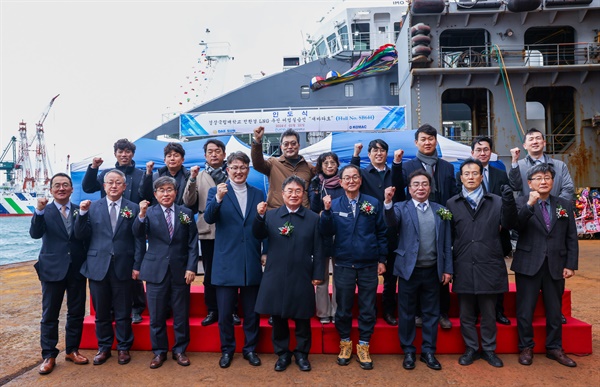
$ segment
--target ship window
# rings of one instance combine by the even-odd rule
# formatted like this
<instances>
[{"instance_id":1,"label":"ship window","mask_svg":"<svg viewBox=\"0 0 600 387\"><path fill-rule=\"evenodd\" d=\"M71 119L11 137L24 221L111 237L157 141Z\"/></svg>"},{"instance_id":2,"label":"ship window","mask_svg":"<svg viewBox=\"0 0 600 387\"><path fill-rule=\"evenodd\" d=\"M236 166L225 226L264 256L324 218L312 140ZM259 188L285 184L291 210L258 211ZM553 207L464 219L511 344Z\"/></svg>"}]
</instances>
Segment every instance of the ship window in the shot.
<instances>
[{"instance_id":1,"label":"ship window","mask_svg":"<svg viewBox=\"0 0 600 387\"><path fill-rule=\"evenodd\" d=\"M390 95L394 96L398 96L399 94L399 89L398 84L397 82L393 82L391 83L390 84Z\"/></svg>"},{"instance_id":2,"label":"ship window","mask_svg":"<svg viewBox=\"0 0 600 387\"><path fill-rule=\"evenodd\" d=\"M345 96L345 97L350 98L354 96L354 85L350 83L348 84L346 84L344 88Z\"/></svg>"},{"instance_id":3,"label":"ship window","mask_svg":"<svg viewBox=\"0 0 600 387\"><path fill-rule=\"evenodd\" d=\"M301 86L301 98L304 99L308 99L310 96L310 87L306 85L302 85L304 86Z\"/></svg>"},{"instance_id":4,"label":"ship window","mask_svg":"<svg viewBox=\"0 0 600 387\"><path fill-rule=\"evenodd\" d=\"M370 28L369 23L353 23L352 26L352 30L354 50L370 50L370 35L369 37Z\"/></svg>"},{"instance_id":5,"label":"ship window","mask_svg":"<svg viewBox=\"0 0 600 387\"><path fill-rule=\"evenodd\" d=\"M343 51L344 50L348 50L349 48L348 29L346 25L344 25L338 29L338 35L339 35Z\"/></svg>"},{"instance_id":6,"label":"ship window","mask_svg":"<svg viewBox=\"0 0 600 387\"><path fill-rule=\"evenodd\" d=\"M328 43L330 53L333 54L337 53L339 51L337 39L335 33L333 33L327 37L327 45Z\"/></svg>"},{"instance_id":7,"label":"ship window","mask_svg":"<svg viewBox=\"0 0 600 387\"><path fill-rule=\"evenodd\" d=\"M543 55L543 65L568 65L585 63L586 58L585 49L579 44L575 44L575 30L569 26L554 26L550 27L537 27L529 28L525 33L524 37L525 51Z\"/></svg>"},{"instance_id":8,"label":"ship window","mask_svg":"<svg viewBox=\"0 0 600 387\"><path fill-rule=\"evenodd\" d=\"M490 39L489 33L484 29L447 29L440 34L439 41L439 45L441 53L441 62L438 66L447 68L466 67L486 67L490 66L490 55L488 55L488 47Z\"/></svg>"},{"instance_id":9,"label":"ship window","mask_svg":"<svg viewBox=\"0 0 600 387\"><path fill-rule=\"evenodd\" d=\"M316 48L318 57L326 57L327 55L327 46L325 41L323 40L322 40L317 44Z\"/></svg>"},{"instance_id":10,"label":"ship window","mask_svg":"<svg viewBox=\"0 0 600 387\"><path fill-rule=\"evenodd\" d=\"M397 41L400 32L400 28L401 24L400 22L396 22L393 24L394 32L394 42Z\"/></svg>"}]
</instances>

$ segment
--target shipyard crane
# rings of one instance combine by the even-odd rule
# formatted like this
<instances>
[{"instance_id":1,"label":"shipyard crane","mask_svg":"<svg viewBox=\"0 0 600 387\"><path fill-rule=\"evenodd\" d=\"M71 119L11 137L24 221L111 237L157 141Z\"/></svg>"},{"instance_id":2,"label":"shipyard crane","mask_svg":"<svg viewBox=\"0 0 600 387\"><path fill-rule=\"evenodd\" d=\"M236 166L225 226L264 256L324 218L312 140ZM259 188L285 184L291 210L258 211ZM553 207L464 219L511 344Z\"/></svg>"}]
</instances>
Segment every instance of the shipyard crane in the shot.
<instances>
[{"instance_id":1,"label":"shipyard crane","mask_svg":"<svg viewBox=\"0 0 600 387\"><path fill-rule=\"evenodd\" d=\"M60 94L53 97L36 124L36 159L35 180L38 184L47 185L49 182L52 175L52 169L48 159L44 135L44 130L43 125L54 102Z\"/></svg>"},{"instance_id":2,"label":"shipyard crane","mask_svg":"<svg viewBox=\"0 0 600 387\"><path fill-rule=\"evenodd\" d=\"M16 158L16 146L17 140L15 136L13 136L4 150L0 158L0 170L5 171L6 175L6 179L8 184L12 184L15 178L14 174L14 170ZM5 161L5 159L11 149L12 149L12 161Z\"/></svg>"}]
</instances>

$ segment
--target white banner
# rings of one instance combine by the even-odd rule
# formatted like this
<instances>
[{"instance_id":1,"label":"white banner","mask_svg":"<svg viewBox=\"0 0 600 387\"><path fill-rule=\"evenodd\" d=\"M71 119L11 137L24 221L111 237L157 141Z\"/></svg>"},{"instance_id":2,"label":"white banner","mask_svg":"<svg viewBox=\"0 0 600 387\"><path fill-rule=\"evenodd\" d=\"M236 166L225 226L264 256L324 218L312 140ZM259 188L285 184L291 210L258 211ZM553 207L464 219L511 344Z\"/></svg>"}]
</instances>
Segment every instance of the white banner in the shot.
<instances>
[{"instance_id":1,"label":"white banner","mask_svg":"<svg viewBox=\"0 0 600 387\"><path fill-rule=\"evenodd\" d=\"M291 109L253 111L212 112L190 113L180 115L180 137L193 137L217 135L251 134L256 127L263 126L266 133L272 133L283 132L289 128L301 132L371 131L384 130L407 130L405 106L374 106L370 107Z\"/></svg>"}]
</instances>

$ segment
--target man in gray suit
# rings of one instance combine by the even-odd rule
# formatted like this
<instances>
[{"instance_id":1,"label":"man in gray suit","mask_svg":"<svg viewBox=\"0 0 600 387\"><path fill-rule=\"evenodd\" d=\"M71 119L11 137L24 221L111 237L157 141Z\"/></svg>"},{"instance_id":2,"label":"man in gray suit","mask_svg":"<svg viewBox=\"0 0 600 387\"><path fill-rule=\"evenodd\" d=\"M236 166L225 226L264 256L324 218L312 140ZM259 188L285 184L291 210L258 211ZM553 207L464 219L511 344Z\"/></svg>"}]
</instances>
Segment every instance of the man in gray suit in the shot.
<instances>
[{"instance_id":1,"label":"man in gray suit","mask_svg":"<svg viewBox=\"0 0 600 387\"><path fill-rule=\"evenodd\" d=\"M562 347L562 328L561 319L562 297L566 279L572 277L578 268L578 243L576 227L571 201L552 195L555 171L549 164L542 163L531 168L527 174L528 184L530 192L528 197L523 196L517 199L519 237L511 268L515 273L515 279L517 288L516 309L520 356L519 363L523 365L532 365L534 338L532 320L540 290L542 291L546 314L546 356L566 366L575 367L576 363L564 354Z\"/></svg>"},{"instance_id":2,"label":"man in gray suit","mask_svg":"<svg viewBox=\"0 0 600 387\"><path fill-rule=\"evenodd\" d=\"M131 324L133 266L135 259L141 260L145 247L145 238L135 238L132 232L132 225L139 212L139 205L122 197L126 187L126 176L121 170L114 169L104 174L104 190L107 196L94 202L85 200L80 203L80 210L75 221L75 236L80 239L89 240L89 248L86 262L82 266L81 273L89 279L89 286L95 313L96 334L98 342L98 352L94 358L94 365L103 364L111 355L111 349L115 335L112 324L114 314L117 341L118 363L122 365L129 363L131 359L129 351L134 339Z\"/></svg>"},{"instance_id":3,"label":"man in gray suit","mask_svg":"<svg viewBox=\"0 0 600 387\"><path fill-rule=\"evenodd\" d=\"M416 333L415 316L418 298L421 302L422 320L422 352L420 358L430 369L441 370L441 365L434 356L436 348L438 319L439 321L440 284L446 285L450 282L453 271L450 214L443 206L429 200L432 178L424 169L417 169L408 176L408 187L411 199L394 204L392 200L396 187L387 187L385 193L385 214L388 227L398 228L399 242L395 251L397 255L393 273L399 277L398 295L399 309L399 337L405 356L402 366L408 370L415 368L416 349L413 344Z\"/></svg>"}]
</instances>

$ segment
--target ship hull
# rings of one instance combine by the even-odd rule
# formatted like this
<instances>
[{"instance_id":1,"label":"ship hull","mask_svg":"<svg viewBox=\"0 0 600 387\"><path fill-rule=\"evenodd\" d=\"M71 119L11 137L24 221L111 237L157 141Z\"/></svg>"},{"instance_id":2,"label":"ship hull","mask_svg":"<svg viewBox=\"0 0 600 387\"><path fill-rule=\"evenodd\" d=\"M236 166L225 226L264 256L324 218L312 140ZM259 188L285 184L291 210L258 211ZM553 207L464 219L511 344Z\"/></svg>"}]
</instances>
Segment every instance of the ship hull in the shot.
<instances>
[{"instance_id":1,"label":"ship hull","mask_svg":"<svg viewBox=\"0 0 600 387\"><path fill-rule=\"evenodd\" d=\"M32 216L35 211L35 209L37 202L37 195L28 193L2 193L0 196L0 217L28 216Z\"/></svg>"}]
</instances>

